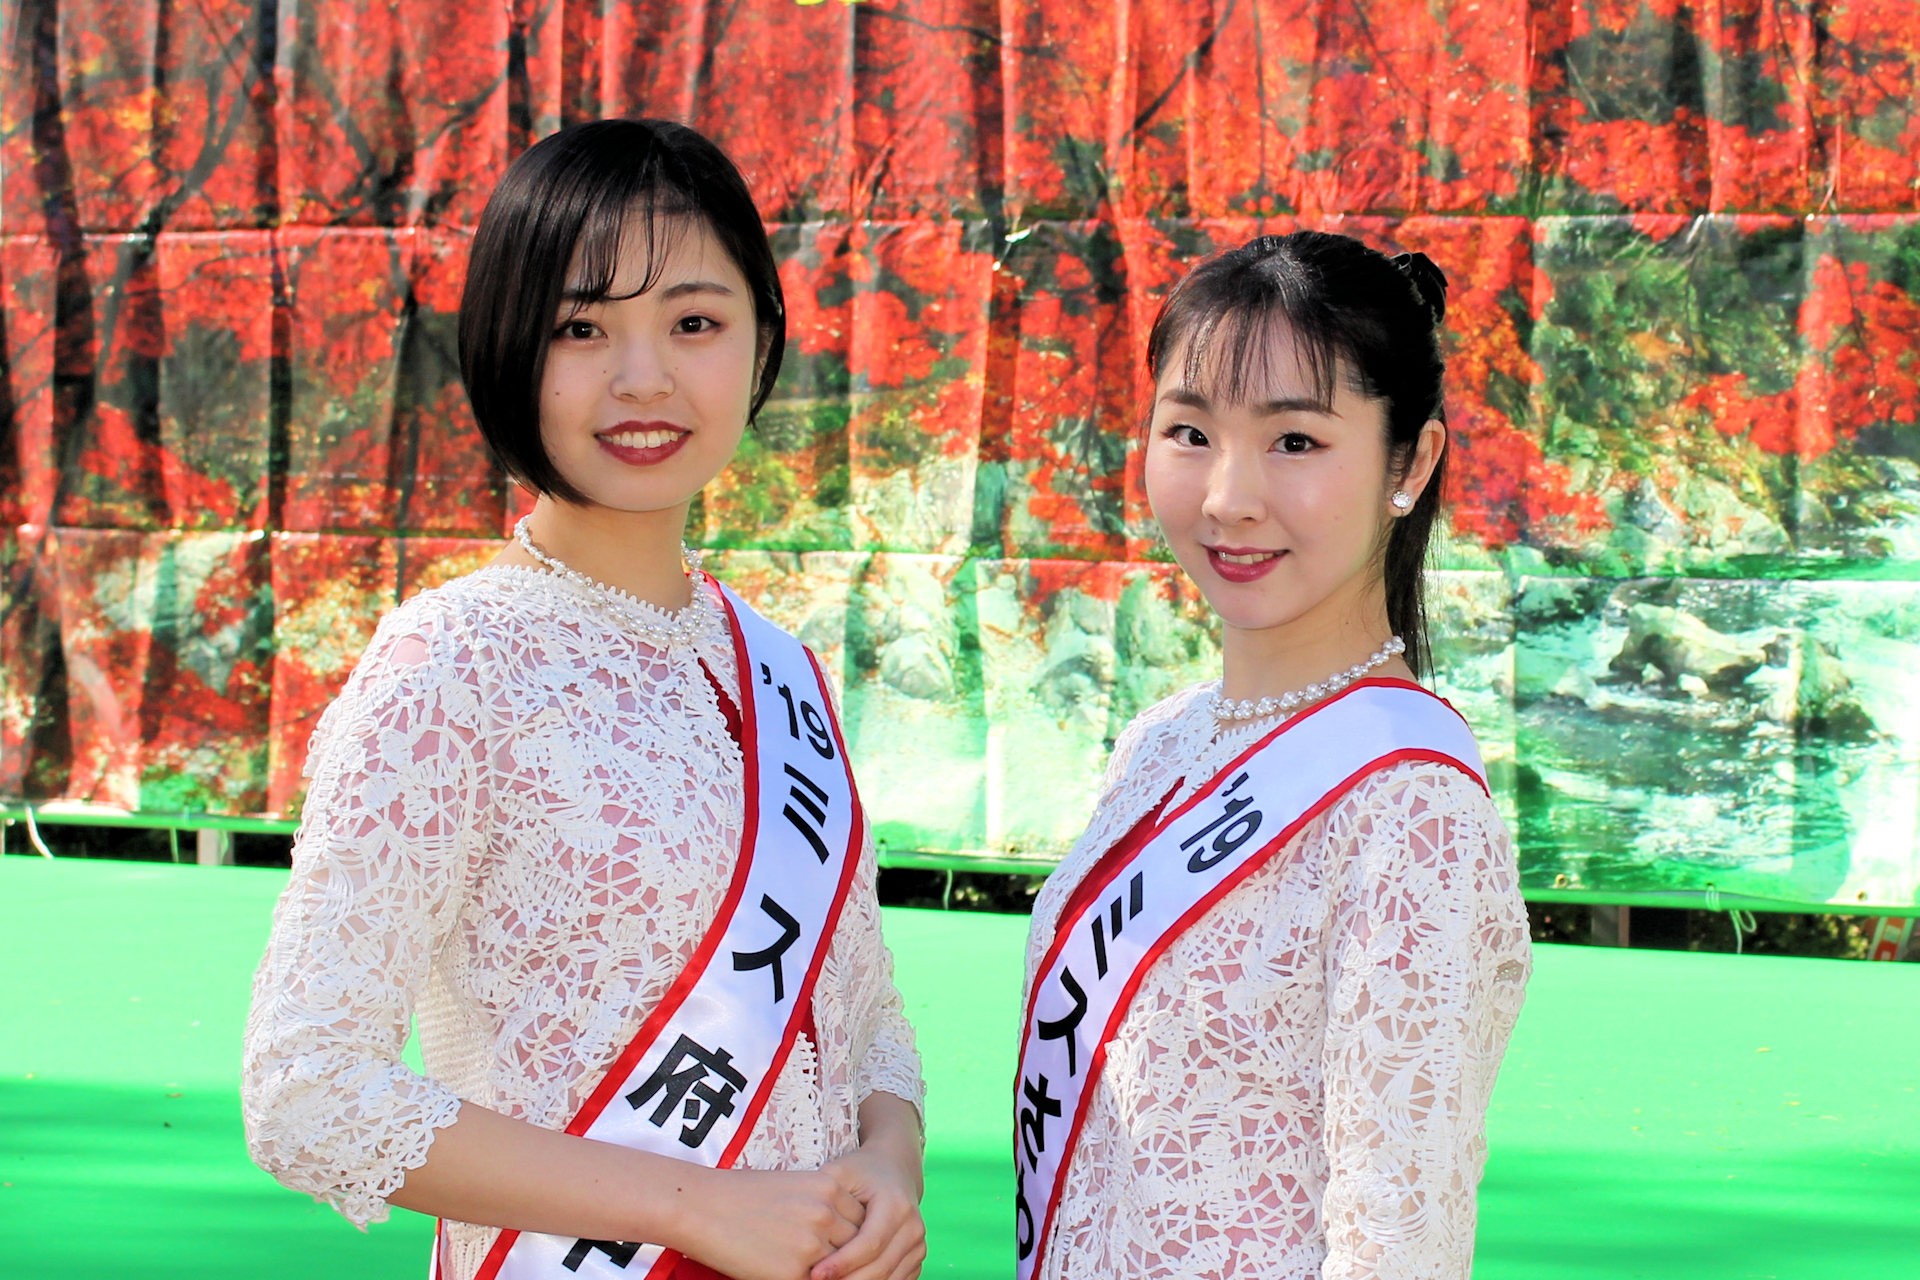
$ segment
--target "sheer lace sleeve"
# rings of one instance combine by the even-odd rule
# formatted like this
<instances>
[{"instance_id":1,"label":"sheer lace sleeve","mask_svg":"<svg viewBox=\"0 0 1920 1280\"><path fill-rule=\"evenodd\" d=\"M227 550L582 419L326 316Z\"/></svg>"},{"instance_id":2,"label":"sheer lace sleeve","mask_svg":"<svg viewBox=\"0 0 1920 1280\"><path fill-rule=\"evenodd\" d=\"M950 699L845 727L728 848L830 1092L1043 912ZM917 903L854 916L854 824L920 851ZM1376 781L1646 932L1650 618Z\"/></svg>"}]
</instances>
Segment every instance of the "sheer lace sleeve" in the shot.
<instances>
[{"instance_id":1,"label":"sheer lace sleeve","mask_svg":"<svg viewBox=\"0 0 1920 1280\"><path fill-rule=\"evenodd\" d=\"M359 1226L386 1218L386 1199L425 1158L435 1132L455 1118L461 1101L450 1089L405 1067L400 1056L434 954L454 924L465 873L486 801L480 752L482 705L471 676L472 660L451 623L425 608L409 608L391 616L316 731L309 767L312 782L295 848L293 876L278 905L268 949L256 976L245 1042L242 1099L249 1146L255 1161L287 1185L327 1201Z\"/></svg>"},{"instance_id":2,"label":"sheer lace sleeve","mask_svg":"<svg viewBox=\"0 0 1920 1280\"><path fill-rule=\"evenodd\" d=\"M905 1016L903 1002L894 981L892 956L883 941L875 891L876 859L870 832L866 837L855 879L826 963L840 971L840 983L847 995L856 1095L850 1100L856 1109L871 1093L885 1091L923 1108L924 1084L913 1031Z\"/></svg>"},{"instance_id":3,"label":"sheer lace sleeve","mask_svg":"<svg viewBox=\"0 0 1920 1280\"><path fill-rule=\"evenodd\" d=\"M1327 1249L1322 1280L1465 1280L1470 1274L1477 1186L1485 1158L1484 1118L1497 1067L1517 1014L1530 960L1527 926L1505 828L1478 784L1452 770L1409 763L1370 779L1328 817L1330 924L1326 952L1328 1007L1323 1063L1328 1180L1323 1204Z\"/></svg>"}]
</instances>

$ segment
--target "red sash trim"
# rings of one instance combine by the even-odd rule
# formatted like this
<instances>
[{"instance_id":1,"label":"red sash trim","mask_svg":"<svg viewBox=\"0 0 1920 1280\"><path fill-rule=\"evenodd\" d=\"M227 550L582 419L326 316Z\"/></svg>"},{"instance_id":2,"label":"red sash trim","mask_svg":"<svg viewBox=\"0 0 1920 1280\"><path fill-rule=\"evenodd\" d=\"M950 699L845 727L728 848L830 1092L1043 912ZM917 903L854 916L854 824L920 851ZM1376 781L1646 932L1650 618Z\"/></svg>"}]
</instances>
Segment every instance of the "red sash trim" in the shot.
<instances>
[{"instance_id":1,"label":"red sash trim","mask_svg":"<svg viewBox=\"0 0 1920 1280\"><path fill-rule=\"evenodd\" d=\"M818 948L798 990L795 1012L791 1017L782 1044L768 1069L765 1096L756 1100L749 1120L745 1121L723 1157L720 1167L730 1167L743 1148L767 1100L797 1041L797 1033L803 1023L812 1021L812 999L819 974L829 951L857 869L866 834L866 816L849 763L847 777L854 804L850 846L836 891L836 899L823 931L824 943ZM841 761L850 761L838 716L830 716L829 721ZM807 657L823 689L828 686L815 656L807 649Z\"/></svg>"},{"instance_id":2,"label":"red sash trim","mask_svg":"<svg viewBox=\"0 0 1920 1280\"><path fill-rule=\"evenodd\" d=\"M722 942L726 926L737 909L749 877L761 818L758 770L754 767L759 743L758 716L751 687L752 667L740 621L726 593L714 589L727 618L740 689L737 707L740 716L743 769L743 818L738 859L726 893L696 951L621 1053L605 1070L601 1080L563 1131L575 1137L585 1134L626 1083L634 1068L695 989ZM843 730L829 708L828 721L853 800L851 837L822 937L795 994L780 1045L716 1167L729 1168L746 1145L793 1050L800 1027L812 1021L812 997L847 898L866 834L866 818L848 760ZM494 1280L521 1232L503 1227L486 1254L474 1280ZM645 1274L647 1280L666 1280L682 1260L678 1252L667 1248ZM827 688L824 674L811 650L802 649L822 690ZM436 1236L436 1261L443 1244Z\"/></svg>"},{"instance_id":3,"label":"red sash trim","mask_svg":"<svg viewBox=\"0 0 1920 1280\"><path fill-rule=\"evenodd\" d=\"M1110 1044L1146 976L1175 941L1225 897L1273 859L1298 833L1347 795L1362 779L1402 761L1425 761L1456 769L1487 791L1486 781L1477 770L1448 753L1417 746L1387 751L1347 775L1261 847L1259 851L1203 895L1145 951L1125 983L1089 1057L1078 1100L1065 1135L1065 1152L1043 1213L1035 1224L1033 1274L1038 1275L1074 1154ZM1080 908L1058 920L1053 940L1037 968L1022 1022L1022 1057L1017 1063L1013 1087L1017 1098L1025 1068L1024 1047L1031 1038L1043 976L1049 973L1075 930L1135 859L1116 859L1111 866L1096 865L1087 882L1075 886L1070 896L1081 901ZM1367 687L1407 688L1428 695L1458 716L1458 710L1423 686L1391 676L1360 681L1280 725L1248 747L1178 806L1166 812L1139 844L1142 851L1160 837L1168 827L1208 796L1220 780L1226 778L1290 730L1334 706L1351 693ZM1016 1165L1022 1135L1014 1133Z\"/></svg>"},{"instance_id":4,"label":"red sash trim","mask_svg":"<svg viewBox=\"0 0 1920 1280\"><path fill-rule=\"evenodd\" d=\"M1458 716L1451 703L1414 682L1392 677L1375 677L1354 682L1334 698L1323 701L1287 721L1253 743L1213 775L1215 780L1233 773L1288 730L1327 710L1352 692L1369 687L1390 687L1414 690L1432 697ZM1474 770L1451 756L1417 749L1390 752L1345 780L1337 793L1332 793L1304 816L1303 822L1288 829L1295 834L1299 826L1317 815L1370 772L1410 759L1427 759L1459 769L1486 792L1488 784ZM1177 806L1163 813L1141 845L1149 844L1169 826L1203 800L1211 789L1211 780ZM1121 868L1096 866L1089 876L1099 876L1090 889L1084 884L1074 886L1073 895L1096 898L1118 878ZM1049 969L1067 940L1071 925L1079 922L1080 914L1070 920L1063 915L1056 929L1054 940L1036 970L1036 975ZM1031 994L1022 1033L1030 1027L1033 1014ZM1263 859L1270 855L1264 850L1258 857ZM1191 922L1183 919L1183 930Z\"/></svg>"}]
</instances>

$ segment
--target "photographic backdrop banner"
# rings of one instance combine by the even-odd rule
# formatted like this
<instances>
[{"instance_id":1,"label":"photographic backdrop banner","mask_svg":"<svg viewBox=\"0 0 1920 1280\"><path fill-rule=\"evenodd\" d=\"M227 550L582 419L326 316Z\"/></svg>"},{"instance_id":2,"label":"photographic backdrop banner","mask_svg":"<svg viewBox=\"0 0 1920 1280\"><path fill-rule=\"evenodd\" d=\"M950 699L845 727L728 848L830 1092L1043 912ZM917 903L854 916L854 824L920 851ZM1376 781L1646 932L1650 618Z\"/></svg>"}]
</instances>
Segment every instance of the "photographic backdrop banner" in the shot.
<instances>
[{"instance_id":1,"label":"photographic backdrop banner","mask_svg":"<svg viewBox=\"0 0 1920 1280\"><path fill-rule=\"evenodd\" d=\"M473 222L508 159L564 122L636 112L691 121L723 143L749 176L781 257L791 344L778 393L689 530L720 575L814 645L841 687L855 763L888 854L1047 864L1078 834L1115 734L1146 704L1217 670L1218 638L1203 604L1158 546L1139 482L1140 365L1154 306L1187 263L1258 233L1319 226L1430 256L1449 273L1450 528L1433 583L1440 685L1478 729L1534 893L1609 896L1670 892L1897 910L1920 902L1920 31L1908 0L1415 0L789 0L443 3L420 0L19 0L0 41L0 799L86 801L156 814L297 815L307 735L386 608L487 559L523 501L492 475L457 383L454 321Z\"/></svg>"}]
</instances>

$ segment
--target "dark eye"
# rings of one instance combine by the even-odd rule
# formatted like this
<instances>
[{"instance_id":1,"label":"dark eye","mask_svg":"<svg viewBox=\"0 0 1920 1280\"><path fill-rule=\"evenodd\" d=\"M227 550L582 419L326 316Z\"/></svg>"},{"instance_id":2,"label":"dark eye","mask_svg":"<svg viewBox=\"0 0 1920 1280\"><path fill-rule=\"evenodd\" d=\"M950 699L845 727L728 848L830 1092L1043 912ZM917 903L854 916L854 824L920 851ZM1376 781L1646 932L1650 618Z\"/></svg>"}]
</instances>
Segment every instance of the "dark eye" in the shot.
<instances>
[{"instance_id":1,"label":"dark eye","mask_svg":"<svg viewBox=\"0 0 1920 1280\"><path fill-rule=\"evenodd\" d=\"M1310 451L1314 446L1313 439L1303 434L1295 432L1283 434L1276 443L1276 448L1280 451L1286 453L1304 453Z\"/></svg>"},{"instance_id":2,"label":"dark eye","mask_svg":"<svg viewBox=\"0 0 1920 1280\"><path fill-rule=\"evenodd\" d=\"M573 319L564 322L557 328L554 335L556 339L575 341L588 341L599 335L599 327L591 322L580 319Z\"/></svg>"},{"instance_id":3,"label":"dark eye","mask_svg":"<svg viewBox=\"0 0 1920 1280\"><path fill-rule=\"evenodd\" d=\"M692 334L707 332L717 327L717 322L708 317L700 315L691 315L678 320L676 327L679 332Z\"/></svg>"},{"instance_id":4,"label":"dark eye","mask_svg":"<svg viewBox=\"0 0 1920 1280\"><path fill-rule=\"evenodd\" d=\"M1207 437L1199 429L1188 424L1176 424L1167 430L1166 435L1178 443L1194 447L1205 447L1208 443Z\"/></svg>"}]
</instances>

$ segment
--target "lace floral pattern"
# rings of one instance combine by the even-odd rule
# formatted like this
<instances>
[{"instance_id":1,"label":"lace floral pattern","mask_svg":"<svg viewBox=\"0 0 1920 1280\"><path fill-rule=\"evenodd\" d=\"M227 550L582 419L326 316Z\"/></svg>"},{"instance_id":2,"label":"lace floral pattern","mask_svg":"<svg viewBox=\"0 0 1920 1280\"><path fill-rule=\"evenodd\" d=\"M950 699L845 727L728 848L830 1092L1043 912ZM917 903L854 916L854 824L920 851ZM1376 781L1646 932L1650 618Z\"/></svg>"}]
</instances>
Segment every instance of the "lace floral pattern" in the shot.
<instances>
[{"instance_id":1,"label":"lace floral pattern","mask_svg":"<svg viewBox=\"0 0 1920 1280\"><path fill-rule=\"evenodd\" d=\"M253 1158L285 1183L329 1202L358 1225L384 1219L387 1199L466 1100L554 1129L564 1126L687 961L718 908L735 863L742 820L742 760L701 664L727 689L738 683L724 624L664 650L624 634L592 593L540 570L495 566L412 599L385 620L346 688L320 721L308 767L312 782L289 881L256 982L244 1053L243 1108ZM857 1145L857 1104L877 1090L921 1101L920 1067L880 933L869 843L815 989L816 1041L797 1044L741 1157L753 1169L813 1167ZM455 1223L448 1235L454 1277L476 1269L492 1232ZM401 1063L410 1016L417 1016L427 1074Z\"/></svg>"},{"instance_id":2,"label":"lace floral pattern","mask_svg":"<svg viewBox=\"0 0 1920 1280\"><path fill-rule=\"evenodd\" d=\"M1508 837L1493 804L1473 781L1451 769L1417 762L1392 765L1363 781L1183 935L1146 975L1108 1051L1038 1273L1049 1280L1168 1280L1192 1276L1317 1280L1462 1280L1469 1276L1486 1106L1531 966L1528 926ZM1199 688L1150 708L1121 736L1091 825L1038 897L1026 963L1029 986L1073 887L1106 851L1164 796L1187 797L1272 724L1217 729Z\"/></svg>"}]
</instances>

